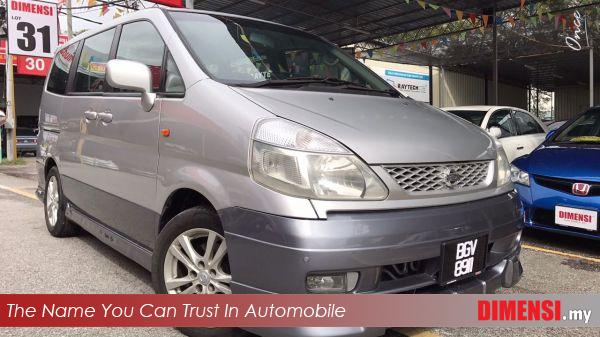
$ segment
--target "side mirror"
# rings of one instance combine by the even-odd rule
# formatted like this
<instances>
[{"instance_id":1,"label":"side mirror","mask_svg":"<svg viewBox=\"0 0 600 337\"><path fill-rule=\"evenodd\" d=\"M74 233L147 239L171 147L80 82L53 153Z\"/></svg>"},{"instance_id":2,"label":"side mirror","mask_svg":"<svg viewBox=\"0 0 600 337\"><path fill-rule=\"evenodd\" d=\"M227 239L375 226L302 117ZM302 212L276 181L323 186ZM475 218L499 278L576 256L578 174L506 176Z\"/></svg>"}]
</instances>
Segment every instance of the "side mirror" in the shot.
<instances>
[{"instance_id":1,"label":"side mirror","mask_svg":"<svg viewBox=\"0 0 600 337\"><path fill-rule=\"evenodd\" d=\"M141 104L145 111L150 111L154 105L156 98L156 94L151 92L152 90L152 75L150 69L146 65L139 62L124 60L110 60L106 66L106 80L109 85L115 88L130 90L142 93Z\"/></svg>"},{"instance_id":2,"label":"side mirror","mask_svg":"<svg viewBox=\"0 0 600 337\"><path fill-rule=\"evenodd\" d=\"M495 126L488 128L488 133L494 137L498 139L501 138L502 134L502 132L500 128Z\"/></svg>"},{"instance_id":3,"label":"side mirror","mask_svg":"<svg viewBox=\"0 0 600 337\"><path fill-rule=\"evenodd\" d=\"M547 140L554 136L557 130L553 130L549 131L546 135L545 140Z\"/></svg>"}]
</instances>

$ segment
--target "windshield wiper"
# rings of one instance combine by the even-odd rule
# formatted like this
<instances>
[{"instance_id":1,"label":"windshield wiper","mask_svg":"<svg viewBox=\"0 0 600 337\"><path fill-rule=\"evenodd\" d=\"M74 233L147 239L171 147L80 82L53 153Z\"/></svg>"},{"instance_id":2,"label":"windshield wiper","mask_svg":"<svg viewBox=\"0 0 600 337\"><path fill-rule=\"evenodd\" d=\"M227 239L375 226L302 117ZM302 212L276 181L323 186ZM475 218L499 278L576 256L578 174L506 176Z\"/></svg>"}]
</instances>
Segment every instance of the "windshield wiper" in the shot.
<instances>
[{"instance_id":1,"label":"windshield wiper","mask_svg":"<svg viewBox=\"0 0 600 337\"><path fill-rule=\"evenodd\" d=\"M301 85L317 83L322 84L334 85L336 88L344 90L357 90L387 94L393 97L399 97L400 93L393 89L384 90L374 89L359 85L353 82L334 78L306 77L293 77L288 79L278 80L266 80L254 83L242 84L238 84L239 86L257 88L261 87L280 86Z\"/></svg>"},{"instance_id":2,"label":"windshield wiper","mask_svg":"<svg viewBox=\"0 0 600 337\"><path fill-rule=\"evenodd\" d=\"M336 87L336 88L348 90L354 90L371 92L387 94L393 97L400 97L400 93L397 91L393 89L383 90L375 89L357 85L355 84L348 84L346 85L341 85Z\"/></svg>"}]
</instances>

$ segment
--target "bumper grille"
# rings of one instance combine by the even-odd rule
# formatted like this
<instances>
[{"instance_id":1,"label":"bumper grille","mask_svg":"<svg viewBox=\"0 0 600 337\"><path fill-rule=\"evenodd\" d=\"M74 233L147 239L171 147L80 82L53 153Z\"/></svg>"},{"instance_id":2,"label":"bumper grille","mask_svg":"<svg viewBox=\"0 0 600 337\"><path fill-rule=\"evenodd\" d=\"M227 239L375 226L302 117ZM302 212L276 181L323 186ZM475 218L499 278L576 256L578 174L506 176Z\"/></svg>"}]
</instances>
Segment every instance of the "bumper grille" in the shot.
<instances>
[{"instance_id":1,"label":"bumper grille","mask_svg":"<svg viewBox=\"0 0 600 337\"><path fill-rule=\"evenodd\" d=\"M403 189L408 192L426 192L450 190L457 190L474 187L485 187L490 185L492 178L487 176L494 174L490 169L491 161L483 161L481 162L447 163L433 164L399 165L382 166L398 184Z\"/></svg>"},{"instance_id":2,"label":"bumper grille","mask_svg":"<svg viewBox=\"0 0 600 337\"><path fill-rule=\"evenodd\" d=\"M391 265L387 265L382 267L381 271L380 280L383 282L397 280L406 276L422 273L424 264L423 261L414 261L412 262L408 262Z\"/></svg>"},{"instance_id":3,"label":"bumper grille","mask_svg":"<svg viewBox=\"0 0 600 337\"><path fill-rule=\"evenodd\" d=\"M561 191L565 193L572 194L572 188L573 184L579 182L588 183L591 187L589 192L586 196L600 196L600 183L587 182L555 178L546 177L542 176L534 176L535 181L538 185L555 190Z\"/></svg>"}]
</instances>

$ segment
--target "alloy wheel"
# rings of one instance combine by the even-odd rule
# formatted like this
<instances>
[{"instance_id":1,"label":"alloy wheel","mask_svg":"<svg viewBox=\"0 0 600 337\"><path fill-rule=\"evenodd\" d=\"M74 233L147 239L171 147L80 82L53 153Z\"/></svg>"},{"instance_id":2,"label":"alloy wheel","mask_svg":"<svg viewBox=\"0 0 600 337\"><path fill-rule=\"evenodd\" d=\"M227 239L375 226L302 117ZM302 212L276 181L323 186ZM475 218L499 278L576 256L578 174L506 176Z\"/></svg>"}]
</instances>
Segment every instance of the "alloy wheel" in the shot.
<instances>
[{"instance_id":1,"label":"alloy wheel","mask_svg":"<svg viewBox=\"0 0 600 337\"><path fill-rule=\"evenodd\" d=\"M227 256L227 247L224 237L215 231L201 228L195 228L180 234L171 244L166 254L164 264L164 281L167 292L171 294L231 294L231 278Z\"/></svg>"},{"instance_id":2,"label":"alloy wheel","mask_svg":"<svg viewBox=\"0 0 600 337\"><path fill-rule=\"evenodd\" d=\"M58 182L56 176L51 176L48 183L46 194L46 214L49 221L49 225L53 227L55 226L58 218L59 201L60 195L59 197Z\"/></svg>"}]
</instances>

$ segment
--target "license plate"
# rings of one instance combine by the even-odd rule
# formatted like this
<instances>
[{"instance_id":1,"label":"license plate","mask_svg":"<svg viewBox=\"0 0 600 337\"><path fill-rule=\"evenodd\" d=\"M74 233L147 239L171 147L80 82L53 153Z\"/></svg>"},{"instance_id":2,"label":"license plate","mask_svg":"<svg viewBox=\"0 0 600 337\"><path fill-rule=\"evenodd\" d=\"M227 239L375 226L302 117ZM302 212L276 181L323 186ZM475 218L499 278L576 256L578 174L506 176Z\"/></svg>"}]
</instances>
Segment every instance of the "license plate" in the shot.
<instances>
[{"instance_id":1,"label":"license plate","mask_svg":"<svg viewBox=\"0 0 600 337\"><path fill-rule=\"evenodd\" d=\"M487 249L487 236L476 236L458 239L442 243L442 256L440 276L440 283L443 285L467 278L471 276L480 274L485 266L485 261Z\"/></svg>"},{"instance_id":2,"label":"license plate","mask_svg":"<svg viewBox=\"0 0 600 337\"><path fill-rule=\"evenodd\" d=\"M572 227L594 231L598 230L598 212L594 211L575 208L560 206L555 206L555 223L558 225Z\"/></svg>"}]
</instances>

